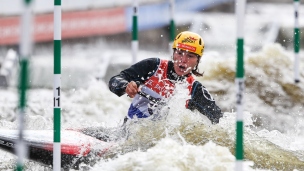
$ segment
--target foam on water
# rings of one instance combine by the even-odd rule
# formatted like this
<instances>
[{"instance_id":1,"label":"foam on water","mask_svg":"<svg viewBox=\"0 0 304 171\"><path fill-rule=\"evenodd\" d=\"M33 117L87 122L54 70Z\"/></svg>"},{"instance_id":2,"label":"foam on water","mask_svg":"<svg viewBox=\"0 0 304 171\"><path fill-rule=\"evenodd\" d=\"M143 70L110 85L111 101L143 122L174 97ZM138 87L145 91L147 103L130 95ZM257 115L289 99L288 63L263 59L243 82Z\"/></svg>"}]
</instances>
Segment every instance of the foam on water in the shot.
<instances>
[{"instance_id":1,"label":"foam on water","mask_svg":"<svg viewBox=\"0 0 304 171\"><path fill-rule=\"evenodd\" d=\"M245 110L253 114L255 122L255 125L272 130L278 130L282 132L288 132L292 130L303 135L303 133L299 128L303 127L299 124L299 120L303 120L304 88L304 84L294 84L293 77L293 58L291 58L292 54L289 54L283 47L278 44L271 44L263 47L263 48L260 52L247 54L244 60L245 64ZM225 111L230 111L235 110L235 84L234 80L235 76L235 58L223 59L219 59L213 56L202 58L200 69L205 72L205 76L199 79L209 90L213 95L220 107ZM303 70L301 70L300 76L301 81L304 77ZM301 59L301 66L303 63L303 59ZM274 115L276 119L273 119Z\"/></svg>"},{"instance_id":2,"label":"foam on water","mask_svg":"<svg viewBox=\"0 0 304 171\"><path fill-rule=\"evenodd\" d=\"M109 171L126 170L130 170L161 171L166 170L171 171L178 170L182 171L195 170L234 170L234 165L235 159L234 157L227 148L219 146L212 142L211 141L206 144L202 146L193 145L186 143L181 143L174 140L170 138L164 138L159 140L155 146L151 148L146 151L137 150L117 157L117 159L106 161L101 162L92 168L92 170L105 170ZM254 170L249 167L252 163L246 161L244 169L249 170Z\"/></svg>"}]
</instances>

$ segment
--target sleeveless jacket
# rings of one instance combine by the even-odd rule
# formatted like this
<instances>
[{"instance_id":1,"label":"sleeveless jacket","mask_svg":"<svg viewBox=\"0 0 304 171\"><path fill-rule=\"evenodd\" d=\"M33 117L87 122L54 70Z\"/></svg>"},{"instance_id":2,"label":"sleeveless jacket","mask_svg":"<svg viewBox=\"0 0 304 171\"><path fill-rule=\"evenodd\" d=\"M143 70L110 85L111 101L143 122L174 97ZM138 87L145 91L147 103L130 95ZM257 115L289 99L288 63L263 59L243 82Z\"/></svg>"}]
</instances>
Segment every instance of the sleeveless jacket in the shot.
<instances>
[{"instance_id":1,"label":"sleeveless jacket","mask_svg":"<svg viewBox=\"0 0 304 171\"><path fill-rule=\"evenodd\" d=\"M168 64L168 60L161 60L159 65L156 71L149 79L144 82L143 86L141 86L141 91L144 96L148 96L153 98L154 99L158 99L159 101L164 98L167 98L171 96L173 92L175 87L173 82L167 78ZM132 119L135 115L138 118L144 118L149 116L152 115L157 104L153 103L147 98L142 95L138 94L134 97L129 109L128 113L128 117ZM192 84L194 80L194 79L191 75L186 79L189 85L188 87L190 91L189 93L190 95Z\"/></svg>"}]
</instances>

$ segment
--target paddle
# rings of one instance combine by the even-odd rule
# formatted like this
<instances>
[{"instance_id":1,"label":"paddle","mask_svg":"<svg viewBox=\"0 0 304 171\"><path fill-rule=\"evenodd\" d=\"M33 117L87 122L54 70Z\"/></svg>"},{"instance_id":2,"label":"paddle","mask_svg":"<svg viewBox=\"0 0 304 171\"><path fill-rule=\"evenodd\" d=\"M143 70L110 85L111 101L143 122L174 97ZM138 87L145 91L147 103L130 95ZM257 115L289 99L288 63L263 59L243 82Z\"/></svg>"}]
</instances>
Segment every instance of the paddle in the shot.
<instances>
[{"instance_id":1,"label":"paddle","mask_svg":"<svg viewBox=\"0 0 304 171\"><path fill-rule=\"evenodd\" d=\"M138 91L138 94L143 97L147 98L149 100L154 103L159 103L161 100L161 98L156 98L152 96L141 91ZM139 88L141 84L139 81L136 81L137 87Z\"/></svg>"}]
</instances>

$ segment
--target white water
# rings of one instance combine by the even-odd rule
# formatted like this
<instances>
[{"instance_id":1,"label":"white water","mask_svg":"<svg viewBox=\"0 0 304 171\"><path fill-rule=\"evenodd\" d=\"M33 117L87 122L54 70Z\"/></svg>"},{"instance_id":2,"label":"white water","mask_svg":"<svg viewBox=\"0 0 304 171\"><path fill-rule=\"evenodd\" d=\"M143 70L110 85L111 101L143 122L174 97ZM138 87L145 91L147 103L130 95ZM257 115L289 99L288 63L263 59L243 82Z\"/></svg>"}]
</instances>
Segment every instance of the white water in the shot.
<instances>
[{"instance_id":1,"label":"white water","mask_svg":"<svg viewBox=\"0 0 304 171\"><path fill-rule=\"evenodd\" d=\"M205 76L199 80L210 91L225 114L218 125L211 125L206 118L197 112L192 112L184 108L184 102L188 97L180 90L175 98L171 99L169 104L170 110L162 113L167 116L160 120L152 121L148 119L130 126L130 135L128 140L118 142L120 150L125 150L126 154L108 160L102 159L93 166L82 166L81 170L87 169L92 170L220 170L234 170L235 111L235 90L234 79L236 62L230 50L228 53L224 52L207 49L205 54L200 63L200 71L205 71ZM245 68L246 73L245 114L245 127L244 131L245 147L245 170L294 170L304 170L304 137L303 124L304 114L303 110L304 88L303 83L294 86L293 79L293 53L285 49L278 44L267 44L256 52L246 51ZM71 46L64 46L62 53L63 61L62 82L63 91L61 96L62 102L62 129L93 126L115 127L122 124L122 119L126 114L131 99L125 96L119 98L108 90L106 83L95 79L101 71L97 64L102 64L105 59L110 56L112 64L127 63L131 62L131 51L114 48L115 52L101 40L93 45L78 44ZM40 79L43 88L28 90L26 129L52 129L53 107L52 72L52 52L47 50L39 50L32 58L33 76L30 80L37 83ZM0 90L0 129L16 129L17 125L15 121L18 99L18 93L14 86L6 90ZM15 166L15 156L0 150L0 170L12 170ZM161 52L155 52L139 51L140 58L154 57L169 58L169 54ZM34 162L26 161L27 170L52 170ZM304 80L303 70L304 60L301 52L301 80ZM213 40L205 40L206 45ZM228 43L233 48L234 42ZM260 168L252 168L253 164ZM109 74L116 75L118 71ZM212 24L216 25L216 20Z\"/></svg>"}]
</instances>

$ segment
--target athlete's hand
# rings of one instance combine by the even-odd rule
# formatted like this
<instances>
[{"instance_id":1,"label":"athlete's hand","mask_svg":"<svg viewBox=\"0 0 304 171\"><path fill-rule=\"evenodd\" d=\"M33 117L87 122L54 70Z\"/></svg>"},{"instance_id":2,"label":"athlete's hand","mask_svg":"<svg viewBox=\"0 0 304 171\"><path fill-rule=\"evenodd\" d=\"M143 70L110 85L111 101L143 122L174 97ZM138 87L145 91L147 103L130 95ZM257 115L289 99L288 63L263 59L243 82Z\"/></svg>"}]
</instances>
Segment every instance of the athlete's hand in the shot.
<instances>
[{"instance_id":1,"label":"athlete's hand","mask_svg":"<svg viewBox=\"0 0 304 171\"><path fill-rule=\"evenodd\" d=\"M137 84L133 81L130 81L132 82L129 82L126 88L126 93L127 93L129 97L133 98L138 92L138 88Z\"/></svg>"}]
</instances>

